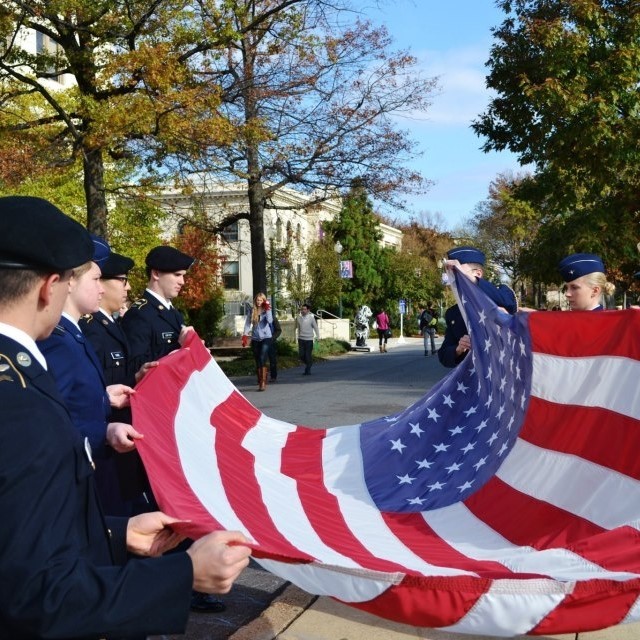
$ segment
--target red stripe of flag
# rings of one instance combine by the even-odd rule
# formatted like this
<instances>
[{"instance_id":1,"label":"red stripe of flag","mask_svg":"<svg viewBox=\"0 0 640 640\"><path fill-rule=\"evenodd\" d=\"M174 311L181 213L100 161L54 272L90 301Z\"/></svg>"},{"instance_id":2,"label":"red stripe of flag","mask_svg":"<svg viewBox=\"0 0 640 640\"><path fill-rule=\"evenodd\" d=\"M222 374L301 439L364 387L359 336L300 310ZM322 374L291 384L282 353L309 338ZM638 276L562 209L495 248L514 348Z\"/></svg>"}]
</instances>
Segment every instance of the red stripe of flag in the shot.
<instances>
[{"instance_id":1,"label":"red stripe of flag","mask_svg":"<svg viewBox=\"0 0 640 640\"><path fill-rule=\"evenodd\" d=\"M314 559L292 545L281 533L275 525L262 499L261 487L255 475L255 457L241 445L244 437L257 423L262 414L235 390L226 400L214 409L211 419L213 424L222 425L217 429L216 446L216 453L220 472L228 501L253 538L258 541L264 553L272 551L276 554L307 561Z\"/></svg>"}]
</instances>

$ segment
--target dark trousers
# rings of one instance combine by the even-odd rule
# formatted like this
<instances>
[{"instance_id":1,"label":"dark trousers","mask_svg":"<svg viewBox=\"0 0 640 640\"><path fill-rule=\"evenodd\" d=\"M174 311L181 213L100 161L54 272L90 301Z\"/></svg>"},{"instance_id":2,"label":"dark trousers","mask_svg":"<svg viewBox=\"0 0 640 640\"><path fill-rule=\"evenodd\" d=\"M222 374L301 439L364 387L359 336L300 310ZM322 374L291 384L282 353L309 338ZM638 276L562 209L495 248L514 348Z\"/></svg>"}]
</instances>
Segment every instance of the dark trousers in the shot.
<instances>
[{"instance_id":1,"label":"dark trousers","mask_svg":"<svg viewBox=\"0 0 640 640\"><path fill-rule=\"evenodd\" d=\"M272 339L271 344L269 347L268 354L269 363L270 371L270 379L274 381L277 377L277 349L276 340Z\"/></svg>"},{"instance_id":2,"label":"dark trousers","mask_svg":"<svg viewBox=\"0 0 640 640\"><path fill-rule=\"evenodd\" d=\"M251 343L254 359L258 368L261 368L267 365L267 361L269 357L269 348L272 342L272 338L266 338L260 341L252 339Z\"/></svg>"},{"instance_id":3,"label":"dark trousers","mask_svg":"<svg viewBox=\"0 0 640 640\"><path fill-rule=\"evenodd\" d=\"M305 371L307 374L310 370L312 365L313 340L304 340L298 339L298 351L300 360L304 363L305 367Z\"/></svg>"}]
</instances>

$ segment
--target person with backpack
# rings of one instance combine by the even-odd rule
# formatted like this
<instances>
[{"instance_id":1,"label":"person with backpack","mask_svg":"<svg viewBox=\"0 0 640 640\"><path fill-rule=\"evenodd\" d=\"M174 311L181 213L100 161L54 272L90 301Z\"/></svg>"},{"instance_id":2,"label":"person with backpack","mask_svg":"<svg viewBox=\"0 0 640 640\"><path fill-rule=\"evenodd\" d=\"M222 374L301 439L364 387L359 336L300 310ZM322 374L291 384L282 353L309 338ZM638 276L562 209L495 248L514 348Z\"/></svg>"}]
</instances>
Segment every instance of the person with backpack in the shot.
<instances>
[{"instance_id":1,"label":"person with backpack","mask_svg":"<svg viewBox=\"0 0 640 640\"><path fill-rule=\"evenodd\" d=\"M429 356L429 344L430 342L431 355L436 355L435 342L435 337L438 319L438 316L432 304L431 306L423 310L419 319L419 329L422 334L424 343L424 355Z\"/></svg>"},{"instance_id":2,"label":"person with backpack","mask_svg":"<svg viewBox=\"0 0 640 640\"><path fill-rule=\"evenodd\" d=\"M277 317L273 314L273 321L271 325L272 333L272 341L268 353L270 377L269 381L272 383L276 383L278 374L277 367L277 346L276 342L282 333L281 326Z\"/></svg>"}]
</instances>

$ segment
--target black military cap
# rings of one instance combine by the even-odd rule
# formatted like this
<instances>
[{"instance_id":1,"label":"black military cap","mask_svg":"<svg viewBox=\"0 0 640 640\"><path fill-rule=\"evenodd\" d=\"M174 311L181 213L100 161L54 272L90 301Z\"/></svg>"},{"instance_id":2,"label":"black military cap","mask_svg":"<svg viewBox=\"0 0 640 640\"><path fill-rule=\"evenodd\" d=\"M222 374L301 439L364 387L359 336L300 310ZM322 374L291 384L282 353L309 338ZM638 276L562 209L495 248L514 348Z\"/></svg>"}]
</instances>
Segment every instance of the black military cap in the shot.
<instances>
[{"instance_id":1,"label":"black military cap","mask_svg":"<svg viewBox=\"0 0 640 640\"><path fill-rule=\"evenodd\" d=\"M73 268L91 260L94 253L94 245L90 235L86 229L49 202L41 198L26 196L0 196L0 269L41 269L60 272Z\"/></svg>"},{"instance_id":2,"label":"black military cap","mask_svg":"<svg viewBox=\"0 0 640 640\"><path fill-rule=\"evenodd\" d=\"M163 245L153 248L148 254L145 260L147 267L165 272L172 272L190 269L195 259L172 247Z\"/></svg>"},{"instance_id":3,"label":"black military cap","mask_svg":"<svg viewBox=\"0 0 640 640\"><path fill-rule=\"evenodd\" d=\"M102 276L104 278L109 278L120 275L127 274L134 265L134 261L130 258L114 252L111 252L108 257L101 266Z\"/></svg>"}]
</instances>

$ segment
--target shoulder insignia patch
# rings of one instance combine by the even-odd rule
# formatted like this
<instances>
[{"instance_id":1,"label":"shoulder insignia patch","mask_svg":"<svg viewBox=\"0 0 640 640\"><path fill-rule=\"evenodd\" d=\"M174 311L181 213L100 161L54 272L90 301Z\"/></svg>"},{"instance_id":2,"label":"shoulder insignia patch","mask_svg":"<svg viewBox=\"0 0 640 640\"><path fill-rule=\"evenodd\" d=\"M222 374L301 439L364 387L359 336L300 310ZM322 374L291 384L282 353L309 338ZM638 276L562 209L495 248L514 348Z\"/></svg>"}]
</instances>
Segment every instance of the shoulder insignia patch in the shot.
<instances>
[{"instance_id":1,"label":"shoulder insignia patch","mask_svg":"<svg viewBox=\"0 0 640 640\"><path fill-rule=\"evenodd\" d=\"M0 354L0 383L11 382L17 382L22 388L26 388L27 385L23 376L19 371L16 366L10 358L4 354Z\"/></svg>"},{"instance_id":2,"label":"shoulder insignia patch","mask_svg":"<svg viewBox=\"0 0 640 640\"><path fill-rule=\"evenodd\" d=\"M148 304L148 300L145 298L138 298L131 304L131 308L141 308Z\"/></svg>"}]
</instances>

